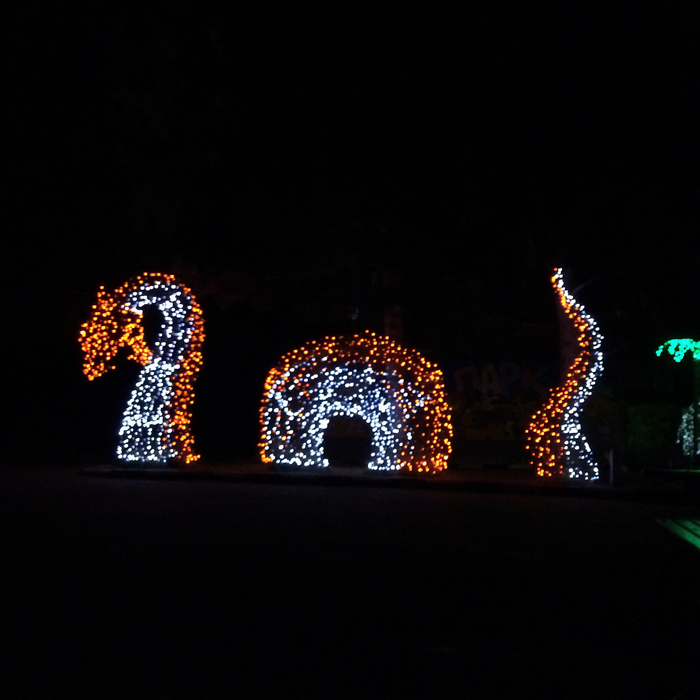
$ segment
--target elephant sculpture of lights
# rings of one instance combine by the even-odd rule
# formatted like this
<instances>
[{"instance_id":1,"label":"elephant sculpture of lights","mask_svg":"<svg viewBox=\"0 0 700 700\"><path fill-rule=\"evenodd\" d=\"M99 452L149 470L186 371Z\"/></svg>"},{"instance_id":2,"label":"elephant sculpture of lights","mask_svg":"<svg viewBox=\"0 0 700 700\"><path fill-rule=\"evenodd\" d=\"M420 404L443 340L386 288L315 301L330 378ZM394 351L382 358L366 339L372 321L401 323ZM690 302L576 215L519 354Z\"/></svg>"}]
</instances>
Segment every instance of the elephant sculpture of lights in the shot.
<instances>
[{"instance_id":1,"label":"elephant sculpture of lights","mask_svg":"<svg viewBox=\"0 0 700 700\"><path fill-rule=\"evenodd\" d=\"M552 390L545 406L534 415L526 432L527 448L537 475L545 477L562 477L572 479L595 480L599 478L599 470L581 426L580 417L583 404L590 395L595 384L603 369L602 336L595 321L575 299L565 286L561 269L556 269L551 281L560 304L577 331L578 352L568 370L564 382Z\"/></svg>"},{"instance_id":2,"label":"elephant sculpture of lights","mask_svg":"<svg viewBox=\"0 0 700 700\"><path fill-rule=\"evenodd\" d=\"M266 378L261 409L262 432L260 446L262 461L280 466L304 468L323 468L330 465L324 454L324 435L331 418L338 416L359 417L368 423L372 432L372 445L368 469L432 473L444 471L451 450L452 428L441 370L415 351L404 348L387 337L366 332L350 337L331 337L309 343L283 356Z\"/></svg>"},{"instance_id":3,"label":"elephant sculpture of lights","mask_svg":"<svg viewBox=\"0 0 700 700\"><path fill-rule=\"evenodd\" d=\"M200 457L193 451L194 442L190 429L193 385L202 362L201 347L204 337L202 312L191 291L170 275L157 273L144 273L130 280L113 292L108 292L101 286L89 320L80 327L80 342L84 355L84 372L90 381L115 367L110 363L122 346L130 347L129 357L143 365L123 416L117 447L117 458L124 462L161 464L171 461L189 463ZM164 318L152 351L144 339L143 308L156 305Z\"/></svg>"}]
</instances>

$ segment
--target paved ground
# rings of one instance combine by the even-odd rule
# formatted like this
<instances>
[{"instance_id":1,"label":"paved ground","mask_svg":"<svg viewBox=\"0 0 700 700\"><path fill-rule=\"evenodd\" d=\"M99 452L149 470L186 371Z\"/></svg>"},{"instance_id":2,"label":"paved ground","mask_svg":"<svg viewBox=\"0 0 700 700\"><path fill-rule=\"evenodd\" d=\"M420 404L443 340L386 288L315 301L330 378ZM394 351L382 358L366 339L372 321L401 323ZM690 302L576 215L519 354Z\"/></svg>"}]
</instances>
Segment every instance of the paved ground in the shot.
<instances>
[{"instance_id":1,"label":"paved ground","mask_svg":"<svg viewBox=\"0 0 700 700\"><path fill-rule=\"evenodd\" d=\"M0 626L5 652L1 697L60 696L114 692L124 697L211 696L288 697L295 691L311 697L417 697L688 698L697 696L700 610L698 587L700 552L666 531L655 520L660 517L699 517L700 506L673 498L624 500L493 489L376 488L361 482L341 481L117 479L82 475L76 469L33 468L0 470Z\"/></svg>"},{"instance_id":2,"label":"paved ground","mask_svg":"<svg viewBox=\"0 0 700 700\"><path fill-rule=\"evenodd\" d=\"M234 483L303 484L432 490L572 496L587 498L641 501L652 503L677 503L700 502L700 470L663 470L642 474L618 474L614 486L608 476L593 482L579 481L562 481L538 478L527 465L485 467L474 465L468 468L452 468L435 475L412 474L408 475L399 472L373 471L354 465L339 466L322 469L304 469L275 466L258 462L214 463L199 461L183 469L173 468L142 468L118 464L91 466L80 470L83 475L128 479L213 481Z\"/></svg>"}]
</instances>

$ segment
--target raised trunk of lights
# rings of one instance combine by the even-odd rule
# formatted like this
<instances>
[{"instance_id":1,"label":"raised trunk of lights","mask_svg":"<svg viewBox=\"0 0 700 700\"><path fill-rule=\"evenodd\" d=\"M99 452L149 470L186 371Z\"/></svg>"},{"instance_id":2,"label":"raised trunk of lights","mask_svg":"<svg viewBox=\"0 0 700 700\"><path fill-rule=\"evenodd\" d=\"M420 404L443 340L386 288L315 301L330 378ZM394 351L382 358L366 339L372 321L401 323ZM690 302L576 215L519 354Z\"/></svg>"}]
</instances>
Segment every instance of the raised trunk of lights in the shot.
<instances>
[{"instance_id":1,"label":"raised trunk of lights","mask_svg":"<svg viewBox=\"0 0 700 700\"><path fill-rule=\"evenodd\" d=\"M583 404L590 395L595 384L603 369L603 360L601 348L603 338L596 323L565 287L561 269L556 269L551 281L561 305L569 320L574 324L577 334L578 350L562 384L551 391L547 404L534 415L526 432L526 446L537 475L543 477L561 477L572 479L594 480L599 478L599 470L581 426L580 419Z\"/></svg>"},{"instance_id":2,"label":"raised trunk of lights","mask_svg":"<svg viewBox=\"0 0 700 700\"><path fill-rule=\"evenodd\" d=\"M125 411L119 433L116 453L119 460L132 463L163 464L171 460L188 463L200 458L194 452L194 441L190 432L191 408L194 396L193 385L201 365L201 347L204 337L202 313L191 291L172 276L158 273L143 273L110 293L100 288L90 319L81 326L80 341L84 356L84 372L90 381L114 368L110 363L121 347L128 346L131 351L129 358L143 364ZM143 308L156 304L164 319L152 350L145 344L143 322Z\"/></svg>"}]
</instances>

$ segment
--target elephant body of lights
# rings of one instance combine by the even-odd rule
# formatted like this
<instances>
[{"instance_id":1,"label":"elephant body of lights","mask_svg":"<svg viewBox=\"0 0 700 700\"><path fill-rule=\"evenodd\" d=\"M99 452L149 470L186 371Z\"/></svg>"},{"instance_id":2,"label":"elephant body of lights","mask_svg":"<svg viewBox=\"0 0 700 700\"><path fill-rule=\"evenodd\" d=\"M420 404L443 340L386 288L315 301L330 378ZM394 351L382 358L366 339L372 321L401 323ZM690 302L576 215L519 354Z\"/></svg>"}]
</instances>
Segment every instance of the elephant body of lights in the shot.
<instances>
[{"instance_id":1,"label":"elephant body of lights","mask_svg":"<svg viewBox=\"0 0 700 700\"><path fill-rule=\"evenodd\" d=\"M262 461L282 465L312 468L328 467L328 461L324 454L324 434L332 416L352 416L366 420L372 431L372 447L368 468L375 470L398 470L433 473L445 470L451 447L452 428L440 370L414 350L408 350L386 337L365 333L350 337L332 337L310 343L285 355L267 377L261 411L262 435L260 445Z\"/></svg>"}]
</instances>

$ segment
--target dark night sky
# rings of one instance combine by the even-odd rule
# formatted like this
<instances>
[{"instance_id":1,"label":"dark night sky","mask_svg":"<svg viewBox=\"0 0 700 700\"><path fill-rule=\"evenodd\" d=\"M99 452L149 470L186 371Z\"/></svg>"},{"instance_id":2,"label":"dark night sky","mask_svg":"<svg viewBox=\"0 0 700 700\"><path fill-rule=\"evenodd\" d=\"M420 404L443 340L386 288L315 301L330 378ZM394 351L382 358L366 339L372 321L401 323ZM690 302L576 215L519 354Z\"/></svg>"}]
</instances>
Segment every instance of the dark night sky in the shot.
<instances>
[{"instance_id":1,"label":"dark night sky","mask_svg":"<svg viewBox=\"0 0 700 700\"><path fill-rule=\"evenodd\" d=\"M548 334L532 339L521 328L555 322L548 277L552 264L565 264L575 284L589 282L580 295L605 332L611 367L606 390L622 397L634 393L632 367L648 368L647 354L670 335L700 336L700 311L695 280L700 261L698 240L698 7L689 2L643 9L638 3L562 4L481 9L471 3L259 2L247 10L185 2L119 4L115 9L72 1L51 12L26 2L2 26L5 197L3 231L10 333L7 393L22 411L9 425L8 450L22 454L32 425L44 423L43 436L31 437L32 453L41 453L62 440L64 454L81 453L71 446L89 440L76 426L88 413L97 385L83 382L76 336L99 284L115 286L142 270L179 271L201 296L209 329L207 352L225 390L252 398L258 385L240 369L256 357L261 367L307 336L351 330L345 309L359 306L359 325L379 330L377 314L390 294L403 304L406 341L438 359L490 355L500 357L557 352ZM208 389L203 372L201 389L212 405L235 402ZM381 282L387 274L400 281L388 292Z\"/></svg>"}]
</instances>

